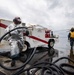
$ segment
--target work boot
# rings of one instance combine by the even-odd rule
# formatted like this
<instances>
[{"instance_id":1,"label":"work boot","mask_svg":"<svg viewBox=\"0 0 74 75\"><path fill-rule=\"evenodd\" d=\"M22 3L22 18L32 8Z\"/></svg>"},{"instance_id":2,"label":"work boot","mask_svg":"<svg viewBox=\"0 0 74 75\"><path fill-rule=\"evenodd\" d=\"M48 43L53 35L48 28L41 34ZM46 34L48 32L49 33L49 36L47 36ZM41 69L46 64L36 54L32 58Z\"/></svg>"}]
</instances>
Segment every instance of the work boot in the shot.
<instances>
[{"instance_id":1,"label":"work boot","mask_svg":"<svg viewBox=\"0 0 74 75\"><path fill-rule=\"evenodd\" d=\"M71 50L73 50L73 47L71 45Z\"/></svg>"},{"instance_id":2,"label":"work boot","mask_svg":"<svg viewBox=\"0 0 74 75\"><path fill-rule=\"evenodd\" d=\"M14 67L16 62L14 61L16 60L12 60L11 65L11 67Z\"/></svg>"}]
</instances>

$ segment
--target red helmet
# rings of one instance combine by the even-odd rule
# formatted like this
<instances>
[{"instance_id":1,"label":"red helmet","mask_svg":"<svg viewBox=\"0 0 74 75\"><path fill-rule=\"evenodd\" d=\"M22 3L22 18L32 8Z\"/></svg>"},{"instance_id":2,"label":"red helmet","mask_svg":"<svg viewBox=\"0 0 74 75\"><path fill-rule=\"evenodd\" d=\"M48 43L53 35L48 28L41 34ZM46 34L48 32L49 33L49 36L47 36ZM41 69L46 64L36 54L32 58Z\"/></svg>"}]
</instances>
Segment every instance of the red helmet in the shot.
<instances>
[{"instance_id":1,"label":"red helmet","mask_svg":"<svg viewBox=\"0 0 74 75\"><path fill-rule=\"evenodd\" d=\"M17 24L21 24L21 21L20 17L15 17L13 20L14 23Z\"/></svg>"}]
</instances>

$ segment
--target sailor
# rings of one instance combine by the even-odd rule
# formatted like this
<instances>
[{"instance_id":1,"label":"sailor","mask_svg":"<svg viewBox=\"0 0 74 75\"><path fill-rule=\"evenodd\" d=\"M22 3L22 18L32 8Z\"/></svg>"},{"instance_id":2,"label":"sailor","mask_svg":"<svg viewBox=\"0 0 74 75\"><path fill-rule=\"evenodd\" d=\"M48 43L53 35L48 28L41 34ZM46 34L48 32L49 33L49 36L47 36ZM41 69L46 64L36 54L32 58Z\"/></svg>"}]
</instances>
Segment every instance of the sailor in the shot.
<instances>
[{"instance_id":1,"label":"sailor","mask_svg":"<svg viewBox=\"0 0 74 75\"><path fill-rule=\"evenodd\" d=\"M19 57L20 52L23 48L24 42L25 41L23 37L23 31L27 32L26 31L26 28L25 30L23 29L19 29L15 30L9 33L10 34L5 37L8 37L9 44L11 48L10 53L11 58L14 60L14 59ZM7 32L13 29L18 27L22 27L21 17L20 19L20 17L16 17L13 19L13 23L8 26L5 30ZM12 63L12 67L14 64L15 63ZM27 33L27 35L28 35L28 34Z\"/></svg>"},{"instance_id":2,"label":"sailor","mask_svg":"<svg viewBox=\"0 0 74 75\"><path fill-rule=\"evenodd\" d=\"M74 28L72 27L69 34L68 35L68 40L70 40L71 51L72 49L73 51L74 39Z\"/></svg>"}]
</instances>

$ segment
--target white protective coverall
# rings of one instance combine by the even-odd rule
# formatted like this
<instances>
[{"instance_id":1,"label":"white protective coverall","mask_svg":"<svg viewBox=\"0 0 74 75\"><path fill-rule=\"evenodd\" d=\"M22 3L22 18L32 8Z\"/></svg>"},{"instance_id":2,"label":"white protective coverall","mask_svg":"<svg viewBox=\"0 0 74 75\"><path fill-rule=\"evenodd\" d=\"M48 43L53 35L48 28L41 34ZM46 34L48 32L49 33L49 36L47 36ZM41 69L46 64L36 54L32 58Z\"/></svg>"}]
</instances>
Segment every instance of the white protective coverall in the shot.
<instances>
[{"instance_id":1,"label":"white protective coverall","mask_svg":"<svg viewBox=\"0 0 74 75\"><path fill-rule=\"evenodd\" d=\"M18 30L15 30L10 33L11 35L12 36L7 35L9 36L8 39L11 49L10 51L11 55L11 57L17 57L15 56L19 55L20 51L21 48L22 50L24 43L23 35L23 31L27 31L24 29L25 30L21 29L16 29ZM13 29L18 27L22 27L22 24L15 25L14 23L10 24L5 30L7 32ZM20 43L20 47L19 48L18 41ZM22 48L21 47L22 45Z\"/></svg>"}]
</instances>

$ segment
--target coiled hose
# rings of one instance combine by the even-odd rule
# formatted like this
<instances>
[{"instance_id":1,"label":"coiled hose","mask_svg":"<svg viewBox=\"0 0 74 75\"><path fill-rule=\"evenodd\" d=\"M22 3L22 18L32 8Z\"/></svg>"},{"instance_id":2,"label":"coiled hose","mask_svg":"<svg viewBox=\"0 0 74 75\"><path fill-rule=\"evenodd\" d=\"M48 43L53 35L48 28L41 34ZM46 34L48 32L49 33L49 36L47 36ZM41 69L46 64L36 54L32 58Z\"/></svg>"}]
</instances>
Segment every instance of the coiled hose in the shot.
<instances>
[{"instance_id":1,"label":"coiled hose","mask_svg":"<svg viewBox=\"0 0 74 75\"><path fill-rule=\"evenodd\" d=\"M35 75L38 70L41 70L39 75L64 75L68 74L73 75L74 75L74 66L71 65L67 63L61 63L59 66L55 64L57 63L57 62L63 59L66 59L74 63L74 61L67 57L62 57L60 58L55 61L51 63L47 62L43 62L35 64L30 67L26 69L24 69L15 73L16 74L11 74L14 75L21 75L21 73L26 72L31 72L29 71L35 68L35 70L33 70L32 74L28 73L27 75ZM71 68L73 71L69 70L63 67ZM45 74L45 71L47 71L47 73Z\"/></svg>"}]
</instances>

